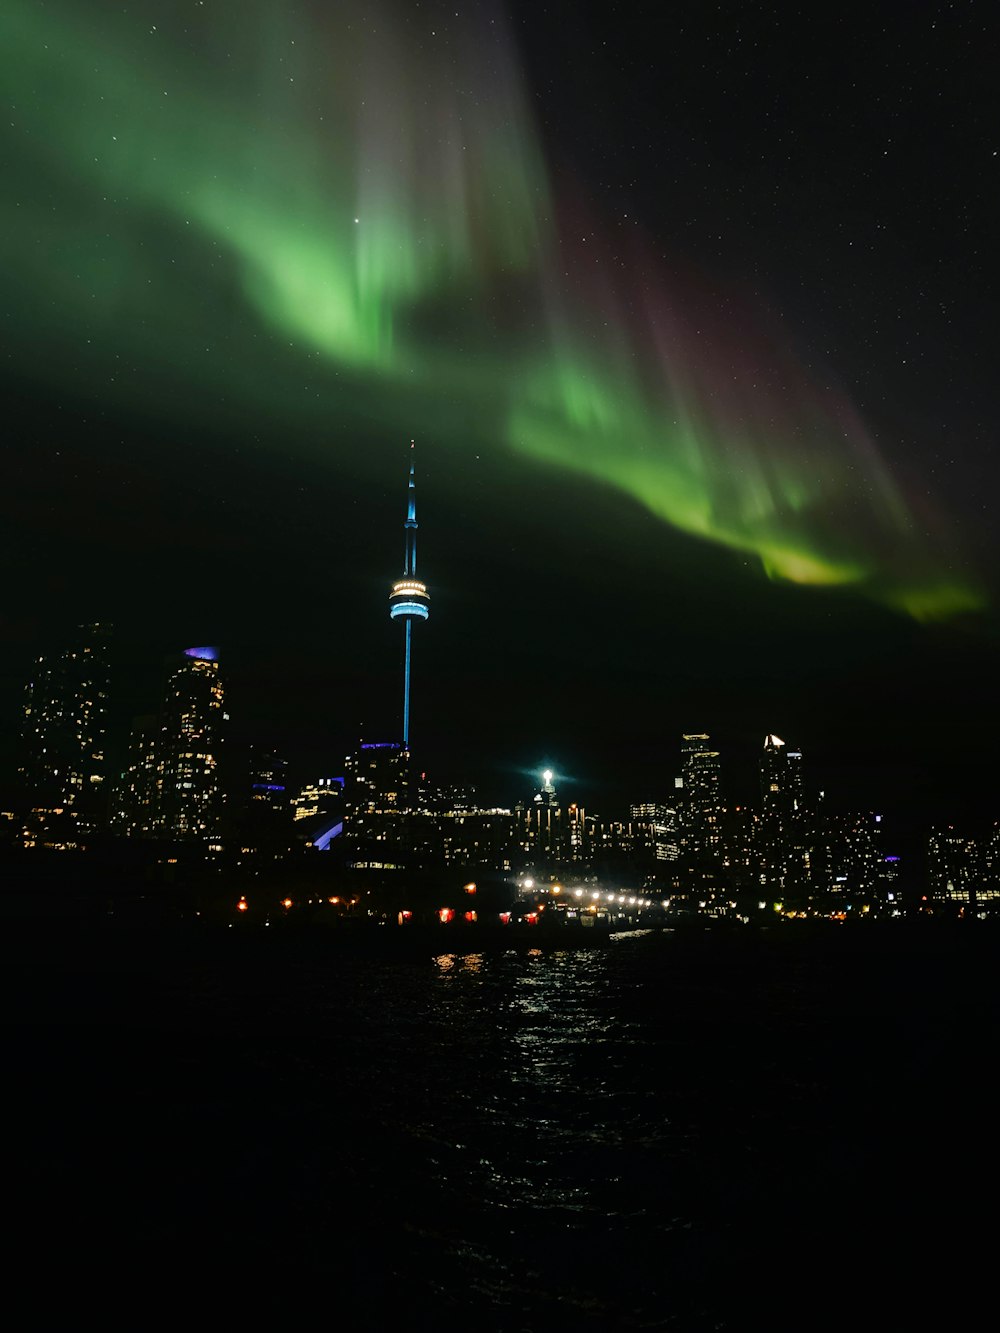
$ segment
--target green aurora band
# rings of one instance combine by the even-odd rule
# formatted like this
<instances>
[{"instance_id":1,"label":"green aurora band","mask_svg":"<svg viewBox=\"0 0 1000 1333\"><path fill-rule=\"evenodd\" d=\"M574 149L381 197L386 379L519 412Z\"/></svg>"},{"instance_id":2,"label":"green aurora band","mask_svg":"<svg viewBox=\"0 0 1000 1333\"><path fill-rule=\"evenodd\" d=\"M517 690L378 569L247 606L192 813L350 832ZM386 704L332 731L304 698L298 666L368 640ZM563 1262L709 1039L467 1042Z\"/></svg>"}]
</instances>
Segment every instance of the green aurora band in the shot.
<instances>
[{"instance_id":1,"label":"green aurora band","mask_svg":"<svg viewBox=\"0 0 1000 1333\"><path fill-rule=\"evenodd\" d=\"M203 417L209 397L287 420L290 435L308 414L377 421L380 429L460 445L468 420L489 421L494 438L528 458L617 487L675 528L757 558L769 577L801 585L848 585L919 619L941 619L984 603L939 519L916 521L856 411L842 394L813 383L781 338L769 339L735 303L678 281L634 244L625 269L590 221L581 224L556 203L510 44L497 14L439 15L382 0L304 5L136 2L112 13L75 4L7 0L0 15L0 40L10 104L2 210L8 302L25 366L106 400L149 409L150 375L161 390L156 412ZM316 391L305 403L286 355L289 342L307 357Z\"/></svg>"}]
</instances>

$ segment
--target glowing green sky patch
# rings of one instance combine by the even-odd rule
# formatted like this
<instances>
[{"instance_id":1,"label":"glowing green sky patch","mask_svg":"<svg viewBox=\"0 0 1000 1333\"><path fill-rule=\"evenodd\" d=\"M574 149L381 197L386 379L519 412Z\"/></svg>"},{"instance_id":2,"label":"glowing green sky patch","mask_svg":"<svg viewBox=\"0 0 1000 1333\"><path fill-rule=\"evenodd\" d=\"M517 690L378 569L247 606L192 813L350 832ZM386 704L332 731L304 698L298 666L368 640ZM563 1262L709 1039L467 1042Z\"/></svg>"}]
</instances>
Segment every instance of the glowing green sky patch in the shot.
<instances>
[{"instance_id":1,"label":"glowing green sky patch","mask_svg":"<svg viewBox=\"0 0 1000 1333\"><path fill-rule=\"evenodd\" d=\"M457 16L444 43L432 40L416 7L382 0L284 6L246 0L238 26L221 6L164 6L139 0L125 8L7 0L0 15L0 52L12 109L4 132L9 167L0 212L18 355L33 368L50 353L50 377L110 394L123 358L169 362L173 372L245 402L248 422L261 410L295 428L310 411L319 424L336 401L395 436L434 427L438 446L464 447L463 420L484 420L520 470L537 459L614 487L681 531L755 557L768 577L808 586L849 585L917 619L940 618L982 604L941 533L930 543L849 400L813 382L786 344L773 348L754 328L753 313L736 311L729 326L707 325L699 295L675 291L660 271L641 269L628 289L596 273L594 240L584 268L568 247L516 64L500 26ZM316 361L308 400L291 399L286 381L259 372L291 344ZM174 394L149 412L182 414L185 396Z\"/></svg>"}]
</instances>

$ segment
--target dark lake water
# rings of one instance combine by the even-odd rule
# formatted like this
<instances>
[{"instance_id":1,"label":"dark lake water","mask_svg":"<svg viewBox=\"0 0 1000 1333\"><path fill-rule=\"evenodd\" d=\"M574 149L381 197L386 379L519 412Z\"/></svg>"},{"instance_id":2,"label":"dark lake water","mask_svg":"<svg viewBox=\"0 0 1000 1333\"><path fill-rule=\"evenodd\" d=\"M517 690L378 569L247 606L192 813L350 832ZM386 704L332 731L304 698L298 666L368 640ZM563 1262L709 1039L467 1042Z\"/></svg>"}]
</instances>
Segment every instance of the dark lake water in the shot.
<instances>
[{"instance_id":1,"label":"dark lake water","mask_svg":"<svg viewBox=\"0 0 1000 1333\"><path fill-rule=\"evenodd\" d=\"M997 942L992 936L899 929L895 933L623 935L604 947L359 957L316 936L101 936L5 942L8 1217L14 1218L14 1272L40 1328L88 1310L105 1325L258 1321L277 1327L680 1330L916 1326L926 1317L960 1329L980 1327L972 1315L991 1266L996 1173Z\"/></svg>"}]
</instances>

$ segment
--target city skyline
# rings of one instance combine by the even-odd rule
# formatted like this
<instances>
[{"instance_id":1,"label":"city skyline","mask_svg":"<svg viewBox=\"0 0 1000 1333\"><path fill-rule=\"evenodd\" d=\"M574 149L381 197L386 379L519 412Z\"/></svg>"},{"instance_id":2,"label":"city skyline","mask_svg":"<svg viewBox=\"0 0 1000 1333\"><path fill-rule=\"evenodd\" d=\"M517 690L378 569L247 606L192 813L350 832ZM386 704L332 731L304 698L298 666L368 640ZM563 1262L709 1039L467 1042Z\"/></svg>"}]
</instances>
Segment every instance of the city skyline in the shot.
<instances>
[{"instance_id":1,"label":"city skyline","mask_svg":"<svg viewBox=\"0 0 1000 1333\"><path fill-rule=\"evenodd\" d=\"M546 909L567 927L594 916L606 928L632 910L692 913L748 924L762 915L897 918L922 912L990 916L1000 898L1000 821L984 828L938 820L914 842L911 831L883 813L838 808L809 779L802 751L769 732L758 751L759 800L741 807L726 796L720 752L709 733L686 733L678 738L673 783L633 798L626 812L589 809L550 767L506 809L468 784L455 785L420 770L403 741L359 741L344 758L342 775L303 779L279 753L258 747L227 759L225 685L215 647L191 647L167 661L160 712L134 719L125 765L114 769L106 752L109 625L78 626L63 648L38 658L25 692L20 790L13 810L2 813L6 857L26 854L31 865L52 852L99 858L132 842L123 866L197 866L208 856L227 877L240 876L247 860L300 875L317 854L336 850L320 877L327 891L347 885L351 909L364 897L367 915L404 924L427 919L427 873L432 874L434 899L478 892L474 881L459 889L453 877L486 876L488 920L534 925ZM236 913L294 907L285 880L276 905L265 883L238 898ZM475 924L482 917L477 905L433 907L431 920ZM108 888L124 886L119 872L111 872Z\"/></svg>"},{"instance_id":2,"label":"city skyline","mask_svg":"<svg viewBox=\"0 0 1000 1333\"><path fill-rule=\"evenodd\" d=\"M329 34L306 4L268 45L252 46L268 8L250 3L234 81L212 81L174 23L143 8L86 19L57 3L18 30L31 69L53 31L51 83L65 91L42 106L25 87L10 135L10 198L29 234L5 270L12 349L3 371L9 418L3 558L16 571L0 619L0 766L11 772L21 687L32 655L66 624L106 620L120 627L127 713L148 708L159 657L190 642L224 645L244 744L280 744L319 772L362 731L392 735L398 635L381 608L398 521L398 475L416 439L435 622L420 638L420 730L431 768L514 784L519 770L552 762L604 801L656 784L663 738L705 727L727 752L749 755L761 730L801 739L829 791L859 782L858 804L989 817L989 768L1000 742L992 684L1000 665L993 582L1000 554L991 513L995 395L983 296L995 282L989 199L997 161L977 108L989 81L973 13L829 16L684 10L669 48L650 62L642 7L625 17L559 2L548 9L382 5L385 39L368 68L400 76L382 111L324 172L330 141L305 112ZM229 134L244 145L261 191L250 205L227 174L230 233L198 190ZM396 152L390 126L411 122L423 73L443 90L433 112L477 154L470 166L441 153L432 126ZM360 273L351 348L320 318L339 273ZM122 96L106 125L74 34ZM194 17L206 49L235 38L216 9ZM126 179L144 143L156 154L139 208ZM477 41L486 60L476 108L464 99ZM748 760L734 770L735 793L749 801L757 778ZM196 112L205 119L198 155L181 153ZM910 61L913 78L885 84L883 71ZM433 184L457 203L449 232ZM274 131L242 141L258 112ZM301 284L278 294L269 281L292 272ZM76 126L108 147L81 151ZM274 704L290 668L295 696Z\"/></svg>"},{"instance_id":3,"label":"city skyline","mask_svg":"<svg viewBox=\"0 0 1000 1333\"><path fill-rule=\"evenodd\" d=\"M11 1138L11 1270L37 1320L72 1327L89 1302L112 1327L213 1317L296 1330L330 1319L349 1329L783 1333L850 1325L975 1327L988 1303L992 1153L968 1129L992 1111L1000 899L1000 545L995 312L1000 281L996 14L979 0L811 4L741 0L294 0L2 0L0 568L0 873Z\"/></svg>"},{"instance_id":4,"label":"city skyline","mask_svg":"<svg viewBox=\"0 0 1000 1333\"><path fill-rule=\"evenodd\" d=\"M548 767L560 783L572 783L583 799L619 813L639 800L669 801L672 785L685 769L684 747L710 738L723 757L716 779L729 806L763 806L758 765L759 744L786 743L766 728L767 718L752 728L713 729L705 734L688 732L680 720L648 741L659 755L654 765L635 765L636 751L623 742L604 771L588 752L586 732L573 734L564 746L568 761L554 745L536 744L506 761L484 753L477 745L443 745L434 732L422 737L414 763L445 781L470 781L509 805ZM869 738L852 735L824 748L814 744L807 730L808 784L837 810L884 809L914 834L934 823L992 824L996 814L991 789L983 787L980 769L973 760L965 773L951 774L944 788L928 783L918 805L908 802L913 782L927 779L926 770L910 771L900 786L883 780L884 766L868 747ZM373 711L384 720L375 725L349 723L350 704L328 726L328 742L303 746L291 727L283 725L281 705L297 703L294 691L278 699L262 727L257 716L226 718L227 751L245 766L257 750L281 755L304 780L334 773L361 740L401 740L400 653L390 641L377 675L384 694ZM123 645L113 626L103 624L101 629L104 671L110 673L103 703L106 731L103 741L110 767L124 773L135 729L147 724L176 661L209 655L228 683L231 674L240 693L240 659L217 647L161 650L142 662L135 643ZM21 680L13 717L0 718L0 726L12 739L0 786L15 805L25 757L22 741L25 679ZM64 627L36 646L36 660L58 659L73 644L73 635L88 629ZM420 691L434 695L430 667L420 683ZM801 766L802 750L795 732L790 749ZM296 664L288 651L283 658L283 667L294 674ZM673 770L662 758L678 747ZM716 713L727 716L725 701Z\"/></svg>"}]
</instances>

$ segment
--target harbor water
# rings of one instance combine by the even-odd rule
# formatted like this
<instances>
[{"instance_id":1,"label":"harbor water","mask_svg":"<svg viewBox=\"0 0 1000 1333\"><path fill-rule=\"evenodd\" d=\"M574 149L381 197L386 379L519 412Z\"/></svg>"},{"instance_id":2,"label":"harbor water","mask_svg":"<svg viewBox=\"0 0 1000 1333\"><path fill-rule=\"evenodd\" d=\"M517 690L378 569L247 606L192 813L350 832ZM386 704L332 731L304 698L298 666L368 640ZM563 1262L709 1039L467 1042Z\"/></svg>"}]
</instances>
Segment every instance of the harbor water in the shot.
<instances>
[{"instance_id":1,"label":"harbor water","mask_svg":"<svg viewBox=\"0 0 1000 1333\"><path fill-rule=\"evenodd\" d=\"M143 1326L161 1315L204 1322L254 1316L276 1327L409 1328L682 1330L898 1325L940 1307L954 1327L971 1327L981 1260L978 1205L997 1182L992 1083L997 1011L993 937L899 930L892 932L625 933L592 948L446 949L402 957L360 956L310 935L140 934L7 942L4 966L10 1216L17 1217L15 1268L39 1327L90 1309L108 1326Z\"/></svg>"}]
</instances>

